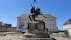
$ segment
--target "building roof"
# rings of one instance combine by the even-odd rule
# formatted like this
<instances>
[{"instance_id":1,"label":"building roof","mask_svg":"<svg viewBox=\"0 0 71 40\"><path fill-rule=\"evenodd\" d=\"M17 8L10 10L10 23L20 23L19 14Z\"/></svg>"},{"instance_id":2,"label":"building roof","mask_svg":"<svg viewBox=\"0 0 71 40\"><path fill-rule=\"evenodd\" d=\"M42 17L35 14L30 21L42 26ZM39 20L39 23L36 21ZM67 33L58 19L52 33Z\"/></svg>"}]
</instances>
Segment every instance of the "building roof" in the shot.
<instances>
[{"instance_id":1,"label":"building roof","mask_svg":"<svg viewBox=\"0 0 71 40\"><path fill-rule=\"evenodd\" d=\"M43 18L43 16L47 18L56 18L56 17L50 14L42 14L44 15L39 15L37 16ZM23 14L17 17L21 18L20 17L28 18L29 14Z\"/></svg>"},{"instance_id":2,"label":"building roof","mask_svg":"<svg viewBox=\"0 0 71 40\"><path fill-rule=\"evenodd\" d=\"M45 14L44 16L47 18L56 18L56 17L50 14Z\"/></svg>"},{"instance_id":3,"label":"building roof","mask_svg":"<svg viewBox=\"0 0 71 40\"><path fill-rule=\"evenodd\" d=\"M29 14L23 14L19 16L17 17L28 17Z\"/></svg>"},{"instance_id":4,"label":"building roof","mask_svg":"<svg viewBox=\"0 0 71 40\"><path fill-rule=\"evenodd\" d=\"M64 25L71 24L71 19L68 20L64 23Z\"/></svg>"}]
</instances>

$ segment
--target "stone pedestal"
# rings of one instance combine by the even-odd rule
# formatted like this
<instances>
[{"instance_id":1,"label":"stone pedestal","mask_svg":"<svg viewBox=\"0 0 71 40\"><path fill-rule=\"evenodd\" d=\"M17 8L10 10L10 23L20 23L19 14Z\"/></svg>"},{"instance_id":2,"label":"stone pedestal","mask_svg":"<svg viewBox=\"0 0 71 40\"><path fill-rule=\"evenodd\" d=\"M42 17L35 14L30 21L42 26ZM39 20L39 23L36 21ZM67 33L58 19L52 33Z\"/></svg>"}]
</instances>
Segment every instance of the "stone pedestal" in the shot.
<instances>
[{"instance_id":1,"label":"stone pedestal","mask_svg":"<svg viewBox=\"0 0 71 40\"><path fill-rule=\"evenodd\" d=\"M42 40L43 37L44 39L49 38L49 35L47 29L45 29L45 23L42 21L38 21L40 22L32 22L28 23L28 28L27 28L25 33L24 34L24 38L28 39L26 38L33 38L31 39L35 38L33 39L38 40L40 37L41 39ZM35 39L36 38L38 39Z\"/></svg>"}]
</instances>

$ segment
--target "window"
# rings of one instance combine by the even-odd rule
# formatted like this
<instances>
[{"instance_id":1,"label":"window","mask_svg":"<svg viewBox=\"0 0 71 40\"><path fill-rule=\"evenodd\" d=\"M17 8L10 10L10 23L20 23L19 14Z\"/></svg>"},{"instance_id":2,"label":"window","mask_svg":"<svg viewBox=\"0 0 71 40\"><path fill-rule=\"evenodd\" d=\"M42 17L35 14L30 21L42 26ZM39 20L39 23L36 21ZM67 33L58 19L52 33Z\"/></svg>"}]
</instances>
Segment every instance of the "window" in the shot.
<instances>
[{"instance_id":1,"label":"window","mask_svg":"<svg viewBox=\"0 0 71 40\"><path fill-rule=\"evenodd\" d=\"M26 23L22 21L22 23L21 21L19 27L20 31L23 31L24 29L24 23Z\"/></svg>"}]
</instances>

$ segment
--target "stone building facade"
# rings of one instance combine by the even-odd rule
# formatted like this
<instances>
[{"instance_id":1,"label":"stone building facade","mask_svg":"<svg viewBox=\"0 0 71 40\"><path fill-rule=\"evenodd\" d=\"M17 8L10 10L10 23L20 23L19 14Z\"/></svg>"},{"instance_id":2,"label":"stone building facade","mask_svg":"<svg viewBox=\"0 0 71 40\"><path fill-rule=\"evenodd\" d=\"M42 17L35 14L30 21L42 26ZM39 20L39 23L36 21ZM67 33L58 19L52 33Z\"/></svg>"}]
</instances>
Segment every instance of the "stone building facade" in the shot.
<instances>
[{"instance_id":1,"label":"stone building facade","mask_svg":"<svg viewBox=\"0 0 71 40\"><path fill-rule=\"evenodd\" d=\"M12 27L12 24L11 24L0 22L0 32L16 32L16 27Z\"/></svg>"},{"instance_id":2,"label":"stone building facade","mask_svg":"<svg viewBox=\"0 0 71 40\"><path fill-rule=\"evenodd\" d=\"M45 23L45 28L49 30L47 31L51 31L54 32L58 31L58 29L56 23L56 17L53 16L49 14L45 14L41 15L40 14L36 17L35 18L35 19L44 21ZM28 25L27 23L31 22L29 18L29 15L31 14L23 14L17 17L17 30L22 31L24 31L25 28L29 26ZM32 24L32 26L33 26L33 25Z\"/></svg>"},{"instance_id":3,"label":"stone building facade","mask_svg":"<svg viewBox=\"0 0 71 40\"><path fill-rule=\"evenodd\" d=\"M67 20L64 24L64 30L67 30L68 31L70 36L71 36L71 19Z\"/></svg>"},{"instance_id":4,"label":"stone building facade","mask_svg":"<svg viewBox=\"0 0 71 40\"><path fill-rule=\"evenodd\" d=\"M11 24L7 24L7 23L0 22L0 32L7 32L7 28L11 28L13 26Z\"/></svg>"}]
</instances>

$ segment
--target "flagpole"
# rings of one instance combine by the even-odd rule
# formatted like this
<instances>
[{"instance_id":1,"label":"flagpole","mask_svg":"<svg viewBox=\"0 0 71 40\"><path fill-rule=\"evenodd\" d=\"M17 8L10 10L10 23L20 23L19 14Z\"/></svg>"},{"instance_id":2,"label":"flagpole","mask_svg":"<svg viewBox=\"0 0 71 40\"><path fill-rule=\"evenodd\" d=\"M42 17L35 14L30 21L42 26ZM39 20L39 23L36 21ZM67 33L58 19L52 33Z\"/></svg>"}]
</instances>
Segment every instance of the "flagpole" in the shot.
<instances>
[{"instance_id":1,"label":"flagpole","mask_svg":"<svg viewBox=\"0 0 71 40\"><path fill-rule=\"evenodd\" d=\"M31 3L31 7L35 7L35 4L38 2L35 0Z\"/></svg>"}]
</instances>

